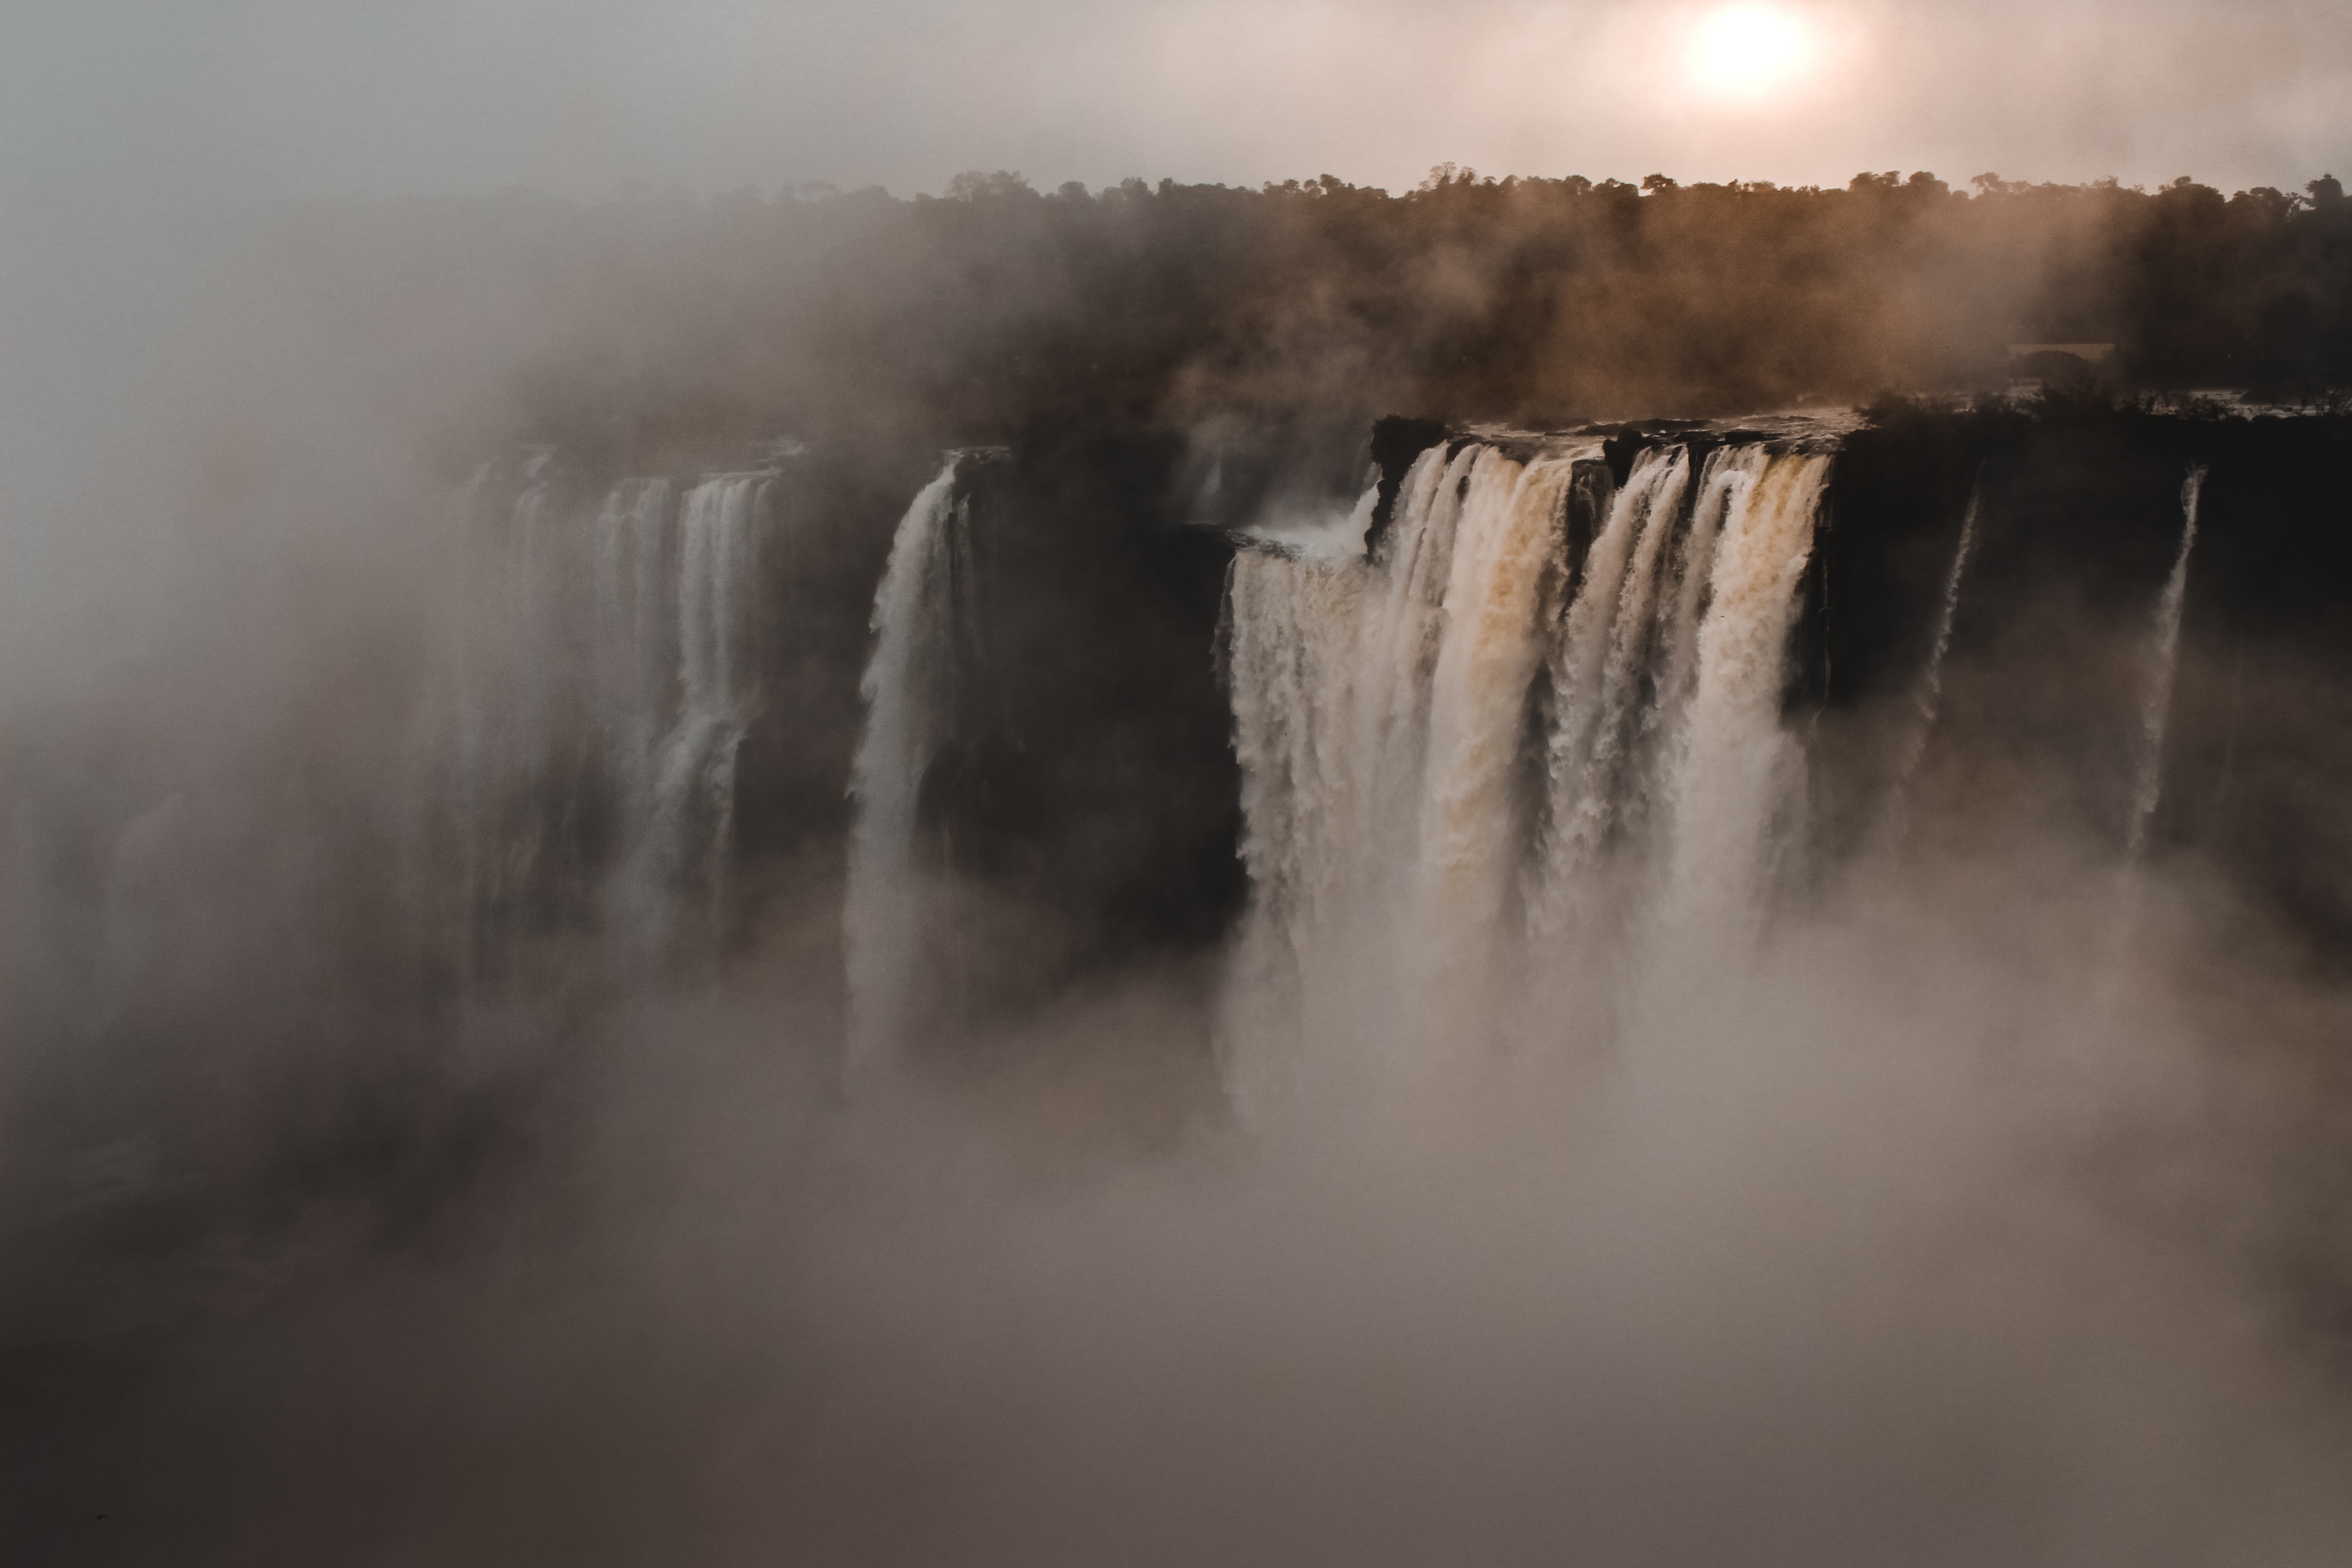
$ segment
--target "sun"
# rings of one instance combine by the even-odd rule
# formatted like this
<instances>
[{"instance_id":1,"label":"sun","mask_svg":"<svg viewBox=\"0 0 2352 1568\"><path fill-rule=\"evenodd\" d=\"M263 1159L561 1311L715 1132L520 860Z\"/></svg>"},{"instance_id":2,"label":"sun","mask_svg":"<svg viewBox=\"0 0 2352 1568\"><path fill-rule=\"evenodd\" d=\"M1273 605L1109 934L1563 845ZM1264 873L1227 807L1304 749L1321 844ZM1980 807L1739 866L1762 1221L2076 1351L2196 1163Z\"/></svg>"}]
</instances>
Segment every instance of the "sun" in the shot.
<instances>
[{"instance_id":1,"label":"sun","mask_svg":"<svg viewBox=\"0 0 2352 1568\"><path fill-rule=\"evenodd\" d=\"M1696 30L1690 68L1696 84L1703 89L1738 99L1762 99L1787 82L1806 61L1809 39L1802 21L1784 11L1768 5L1737 4L1714 11L1701 20Z\"/></svg>"}]
</instances>

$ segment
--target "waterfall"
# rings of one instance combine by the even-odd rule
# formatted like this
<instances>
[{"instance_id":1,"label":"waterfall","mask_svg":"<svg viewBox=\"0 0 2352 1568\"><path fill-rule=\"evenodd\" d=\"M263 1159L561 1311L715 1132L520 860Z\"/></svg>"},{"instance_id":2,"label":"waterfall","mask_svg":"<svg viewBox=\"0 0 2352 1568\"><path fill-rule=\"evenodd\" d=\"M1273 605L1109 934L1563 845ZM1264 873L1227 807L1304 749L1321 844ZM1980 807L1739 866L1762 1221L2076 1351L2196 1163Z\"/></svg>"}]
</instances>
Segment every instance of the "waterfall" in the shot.
<instances>
[{"instance_id":1,"label":"waterfall","mask_svg":"<svg viewBox=\"0 0 2352 1568\"><path fill-rule=\"evenodd\" d=\"M607 895L611 920L625 943L650 952L667 931L667 890L661 883L653 833L662 739L674 721L679 624L668 534L671 485L664 479L625 479L610 489L594 522L593 646L596 716L619 826L616 866Z\"/></svg>"},{"instance_id":2,"label":"waterfall","mask_svg":"<svg viewBox=\"0 0 2352 1568\"><path fill-rule=\"evenodd\" d=\"M1361 548L1377 489L1367 489L1347 522L1238 552L1229 577L1223 643L1244 798L1242 856L1255 891L1235 963L1224 1048L1232 1092L1246 1105L1286 1099L1341 1041L1370 1049L1395 1023L1389 1006L1407 955L1423 874L1422 838L1432 819L1423 788L1457 529L1485 448L1433 447L1420 455L1396 494L1393 519L1368 561ZM1492 493L1517 466L1488 466L1477 510L1491 516ZM1367 951L1400 963L1367 968L1355 961ZM1467 719L1457 678L1453 723Z\"/></svg>"},{"instance_id":3,"label":"waterfall","mask_svg":"<svg viewBox=\"0 0 2352 1568\"><path fill-rule=\"evenodd\" d=\"M452 937L463 981L529 931L604 931L642 959L667 953L681 916L692 916L697 936L715 935L722 921L734 827L737 753L762 703L758 669L761 533L770 522L778 468L705 476L681 497L667 477L627 478L583 495L545 448L487 464L449 503L459 539L445 632L446 677L425 714L420 746L434 781L410 835L411 894L422 915ZM502 506L481 504L496 474L517 487Z\"/></svg>"},{"instance_id":4,"label":"waterfall","mask_svg":"<svg viewBox=\"0 0 2352 1568\"><path fill-rule=\"evenodd\" d=\"M2144 855L2148 829L2161 794L2164 746L2168 721L2190 558L2197 534L2199 508L2208 467L2200 462L2189 468L2179 493L2184 522L2176 559L2158 600L2147 655L2133 793L2126 837L2126 866L2137 864Z\"/></svg>"},{"instance_id":5,"label":"waterfall","mask_svg":"<svg viewBox=\"0 0 2352 1568\"><path fill-rule=\"evenodd\" d=\"M1896 762L1888 793L1883 839L1890 847L1899 842L1906 827L1910 785L1924 757L1939 712L1943 668L1953 635L1964 577L1974 547L1983 495L1983 477L1981 465L1966 503L1960 531L1945 582L1930 650L1911 703L1913 710Z\"/></svg>"},{"instance_id":6,"label":"waterfall","mask_svg":"<svg viewBox=\"0 0 2352 1568\"><path fill-rule=\"evenodd\" d=\"M1540 934L1555 937L1583 916L1588 874L1607 837L1619 803L1615 789L1626 741L1623 727L1649 644L1658 562L1675 519L1687 478L1686 454L1675 448L1643 452L1636 460L1625 488L1614 494L1570 600L1549 662L1555 714L1546 742L1546 843L1537 868L1533 919Z\"/></svg>"},{"instance_id":7,"label":"waterfall","mask_svg":"<svg viewBox=\"0 0 2352 1568\"><path fill-rule=\"evenodd\" d=\"M1350 663L1361 665L1327 692L1339 710L1322 721L1344 733L1357 820L1348 825L1350 835L1416 848L1423 826L1422 788L1429 742L1433 690L1444 627L1444 597L1450 580L1455 536L1471 478L1485 448L1467 445L1450 458L1443 447L1429 449L1408 475L1381 565L1364 586L1363 619ZM1402 886L1350 889L1400 899L1408 893ZM1401 854L1395 867L1411 867L1414 860Z\"/></svg>"},{"instance_id":8,"label":"waterfall","mask_svg":"<svg viewBox=\"0 0 2352 1568\"><path fill-rule=\"evenodd\" d=\"M1742 483L1730 493L1711 575L1709 611L1699 630L1697 673L1682 747L1666 786L1673 829L1666 913L1669 923L1706 925L1718 941L1735 941L1759 914L1765 878L1773 853L1775 819L1789 808L1801 757L1780 721L1799 585L1811 555L1816 514L1831 466L1827 457L1796 455L1767 458L1759 448L1740 453Z\"/></svg>"},{"instance_id":9,"label":"waterfall","mask_svg":"<svg viewBox=\"0 0 2352 1568\"><path fill-rule=\"evenodd\" d=\"M1713 907L1761 901L1775 829L1790 811L1793 742L1780 725L1786 653L1829 459L1748 446L1715 449L1695 479L1691 452L1678 445L1643 452L1619 491L1601 477L1598 441L1552 441L1525 460L1477 441L1424 451L1399 488L1395 522L1370 555L1307 547L1293 530L1238 553L1229 578L1225 642L1253 900L1235 960L1224 1043L1229 1085L1249 1112L1369 1059L1402 1067L1502 1026L1525 961L1551 973L1601 926L1637 927L1651 892L1611 870L1619 859L1669 868L1668 906L1688 922ZM1590 495L1603 513L1579 560L1570 509Z\"/></svg>"},{"instance_id":10,"label":"waterfall","mask_svg":"<svg viewBox=\"0 0 2352 1568\"><path fill-rule=\"evenodd\" d=\"M1427 958L1455 973L1493 950L1517 871L1525 826L1514 797L1530 688L1544 654L1538 613L1546 576L1561 552L1572 463L1560 458L1524 467L1495 450L1479 448L1465 486L1441 611L1429 708L1427 772L1423 782L1416 946Z\"/></svg>"},{"instance_id":11,"label":"waterfall","mask_svg":"<svg viewBox=\"0 0 2352 1568\"><path fill-rule=\"evenodd\" d=\"M728 853L733 837L736 754L761 700L749 656L759 529L776 475L767 470L715 476L692 488L683 500L678 523L677 627L678 713L655 763L646 853L657 874L680 894L699 891L715 923L721 912Z\"/></svg>"},{"instance_id":12,"label":"waterfall","mask_svg":"<svg viewBox=\"0 0 2352 1568\"><path fill-rule=\"evenodd\" d=\"M1755 460L1749 448L1718 448L1709 454L1698 478L1691 519L1674 560L1674 596L1671 622L1662 629L1665 643L1654 700L1643 718L1649 752L1636 787L1649 798L1662 797L1685 733L1687 712L1698 679L1700 629L1711 604L1712 576L1731 500L1752 481Z\"/></svg>"},{"instance_id":13,"label":"waterfall","mask_svg":"<svg viewBox=\"0 0 2352 1568\"><path fill-rule=\"evenodd\" d=\"M668 722L666 710L675 676L668 657L673 606L665 604L669 583L665 570L670 485L666 479L625 479L608 492L594 522L593 643L596 708L608 761L626 816L641 817L651 806L657 739Z\"/></svg>"},{"instance_id":14,"label":"waterfall","mask_svg":"<svg viewBox=\"0 0 2352 1568\"><path fill-rule=\"evenodd\" d=\"M1336 562L1243 551L1234 562L1227 596L1226 658L1235 708L1235 733L1242 766L1245 827L1241 852L1258 894L1256 912L1284 949L1299 957L1311 933L1337 916L1337 898L1354 866L1366 806L1353 703L1318 706L1316 693L1347 689L1355 678L1365 574Z\"/></svg>"},{"instance_id":15,"label":"waterfall","mask_svg":"<svg viewBox=\"0 0 2352 1568\"><path fill-rule=\"evenodd\" d=\"M856 805L845 912L845 938L851 1017L845 1082L854 1092L872 1083L900 1047L911 1016L909 993L921 955L926 905L915 854L923 775L952 723L956 680L968 651L968 595L960 580L968 573L968 509L955 495L961 454L955 454L914 500L898 526L869 624L877 640L859 685L867 720L853 764L851 791Z\"/></svg>"}]
</instances>

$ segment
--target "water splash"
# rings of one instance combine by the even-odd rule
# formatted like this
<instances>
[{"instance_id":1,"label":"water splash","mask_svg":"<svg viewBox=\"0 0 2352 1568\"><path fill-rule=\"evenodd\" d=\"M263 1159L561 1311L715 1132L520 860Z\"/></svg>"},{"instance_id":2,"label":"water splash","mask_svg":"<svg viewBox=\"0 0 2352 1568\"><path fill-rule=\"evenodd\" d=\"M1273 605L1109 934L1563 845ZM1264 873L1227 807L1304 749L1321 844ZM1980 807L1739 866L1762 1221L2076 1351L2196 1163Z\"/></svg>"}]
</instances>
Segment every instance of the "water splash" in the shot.
<instances>
[{"instance_id":1,"label":"water splash","mask_svg":"<svg viewBox=\"0 0 2352 1568\"><path fill-rule=\"evenodd\" d=\"M1604 523L1591 547L1549 661L1554 715L1546 743L1545 837L1531 912L1538 939L1555 939L1590 913L1590 873L1614 824L1633 691L1648 655L1659 560L1676 522L1687 480L1687 458L1678 447L1643 452L1635 461L1625 488L1612 496Z\"/></svg>"}]
</instances>

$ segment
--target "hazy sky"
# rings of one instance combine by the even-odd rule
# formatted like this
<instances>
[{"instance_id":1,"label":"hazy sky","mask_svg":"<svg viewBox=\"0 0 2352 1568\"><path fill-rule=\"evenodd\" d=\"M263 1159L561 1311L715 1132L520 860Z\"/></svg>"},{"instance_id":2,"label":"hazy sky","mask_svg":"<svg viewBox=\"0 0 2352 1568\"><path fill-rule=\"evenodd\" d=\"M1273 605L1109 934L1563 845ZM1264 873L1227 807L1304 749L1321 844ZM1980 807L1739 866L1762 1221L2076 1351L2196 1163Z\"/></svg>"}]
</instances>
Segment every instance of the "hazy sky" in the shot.
<instances>
[{"instance_id":1,"label":"hazy sky","mask_svg":"<svg viewBox=\"0 0 2352 1568\"><path fill-rule=\"evenodd\" d=\"M1141 176L1244 183L1322 173L1402 189L1449 159L1489 172L1843 183L1857 168L1929 168L1956 183L1988 169L2015 178L2166 180L2183 173L2228 186L2352 174L2352 6L2336 0L1768 0L1753 5L1501 0L0 0L0 126L16 199L490 189L515 183L591 195L632 180L712 190L811 180L933 191L963 167L1016 167L1041 184Z\"/></svg>"}]
</instances>

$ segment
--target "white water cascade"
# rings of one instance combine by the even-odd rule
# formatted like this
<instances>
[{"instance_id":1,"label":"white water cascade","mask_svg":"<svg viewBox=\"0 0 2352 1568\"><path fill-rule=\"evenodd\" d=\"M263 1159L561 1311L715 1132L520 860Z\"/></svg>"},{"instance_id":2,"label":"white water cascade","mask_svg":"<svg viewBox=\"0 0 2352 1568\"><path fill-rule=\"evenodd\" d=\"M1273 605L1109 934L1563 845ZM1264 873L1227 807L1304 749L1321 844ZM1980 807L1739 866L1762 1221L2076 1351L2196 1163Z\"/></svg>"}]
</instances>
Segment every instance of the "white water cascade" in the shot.
<instances>
[{"instance_id":1,"label":"white water cascade","mask_svg":"<svg viewBox=\"0 0 2352 1568\"><path fill-rule=\"evenodd\" d=\"M961 454L956 454L917 497L898 524L871 617L877 642L859 685L867 720L853 765L851 788L856 808L844 920L851 1016L845 1086L854 1092L872 1086L898 1052L911 1016L908 995L921 955L927 902L916 854L920 791L927 768L952 723L957 679L968 646L969 596L959 583L968 569L968 509L954 493Z\"/></svg>"},{"instance_id":2,"label":"white water cascade","mask_svg":"<svg viewBox=\"0 0 2352 1568\"><path fill-rule=\"evenodd\" d=\"M1550 651L1549 665L1554 713L1545 742L1545 840L1534 869L1534 930L1553 943L1591 911L1593 876L1622 809L1637 804L1623 792L1629 751L1641 738L1626 733L1637 687L1653 651L1661 564L1669 558L1664 544L1679 525L1689 478L1687 455L1678 448L1645 451L1636 461L1625 488L1616 493L1587 557Z\"/></svg>"},{"instance_id":3,"label":"white water cascade","mask_svg":"<svg viewBox=\"0 0 2352 1568\"><path fill-rule=\"evenodd\" d=\"M593 644L596 709L608 758L628 816L640 817L651 808L657 740L664 730L676 672L672 628L676 611L667 571L667 530L672 486L665 478L624 480L608 492L594 521Z\"/></svg>"},{"instance_id":4,"label":"white water cascade","mask_svg":"<svg viewBox=\"0 0 2352 1568\"><path fill-rule=\"evenodd\" d=\"M654 773L645 854L656 875L679 893L698 891L718 919L733 829L737 753L761 700L748 647L760 529L776 475L764 470L710 477L687 493L680 509L677 583L678 710L675 724L661 745Z\"/></svg>"},{"instance_id":5,"label":"white water cascade","mask_svg":"<svg viewBox=\"0 0 2352 1568\"><path fill-rule=\"evenodd\" d=\"M1392 526L1369 557L1337 526L1318 543L1293 531L1237 554L1229 585L1226 651L1244 795L1244 858L1254 889L1225 1027L1229 1084L1245 1111L1284 1102L1307 1082L1355 1076L1360 1062L1400 1069L1497 1033L1519 1036L1545 1009L1513 1007L1531 978L1599 973L1588 950L1656 926L1756 908L1764 895L1774 830L1791 810L1797 749L1780 721L1786 653L1829 459L1752 445L1716 447L1695 478L1690 449L1665 446L1641 454L1622 490L1612 488L1597 441L1547 443L1523 459L1483 441L1425 451L1399 487ZM1582 508L1592 535L1579 555L1574 520Z\"/></svg>"},{"instance_id":6,"label":"white water cascade","mask_svg":"<svg viewBox=\"0 0 2352 1568\"><path fill-rule=\"evenodd\" d=\"M1798 608L1798 589L1810 559L1820 501L1832 464L1825 455L1767 456L1751 447L1733 458L1739 482L1727 493L1725 520L1710 574L1708 610L1698 629L1697 674L1665 792L1673 827L1665 912L1668 922L1698 929L1703 940L1731 945L1745 939L1760 915L1773 857L1788 839L1775 816L1801 806L1802 752L1781 721L1789 646Z\"/></svg>"},{"instance_id":7,"label":"white water cascade","mask_svg":"<svg viewBox=\"0 0 2352 1568\"><path fill-rule=\"evenodd\" d=\"M1562 551L1573 457L1544 458L1524 466L1491 448L1471 447L1472 464L1455 518L1450 565L1437 613L1427 706L1427 753L1421 779L1416 951L1446 973L1475 984L1484 956L1494 952L1514 888L1527 826L1517 786L1530 688L1547 650L1538 636L1547 578Z\"/></svg>"},{"instance_id":8,"label":"white water cascade","mask_svg":"<svg viewBox=\"0 0 2352 1568\"><path fill-rule=\"evenodd\" d=\"M669 478L630 478L583 494L566 480L550 450L537 450L511 469L512 500L484 504L500 462L488 463L452 501L452 520L467 544L449 601L445 686L425 716L433 733L418 749L430 761L409 854L414 885L426 888L425 859L445 856L451 892L417 895L422 916L450 933L458 973L470 981L478 960L523 928L594 919L641 958L667 952L682 912L713 929L720 917L733 830L737 753L762 703L755 667L762 542L773 508L777 468L704 477L679 498Z\"/></svg>"},{"instance_id":9,"label":"white water cascade","mask_svg":"<svg viewBox=\"0 0 2352 1568\"><path fill-rule=\"evenodd\" d=\"M2126 867L2135 866L2144 856L2148 829L2161 795L2164 754L2190 560L2197 535L2199 508L2208 468L2201 463L2190 467L2180 489L2183 528L2175 562L2158 600L2147 653L2133 791L2126 838Z\"/></svg>"},{"instance_id":10,"label":"white water cascade","mask_svg":"<svg viewBox=\"0 0 2352 1568\"><path fill-rule=\"evenodd\" d=\"M645 826L653 819L660 741L673 720L677 679L676 595L671 576L668 532L672 485L666 479L624 480L608 493L594 521L593 636L595 710L606 768L624 829L620 861L608 893L612 919L624 939L643 949L657 942L666 926L664 890L657 885Z\"/></svg>"},{"instance_id":11,"label":"white water cascade","mask_svg":"<svg viewBox=\"0 0 2352 1568\"><path fill-rule=\"evenodd\" d=\"M1900 843L1907 827L1910 789L1933 733L1941 705L1943 669L1952 638L1965 575L1974 548L1983 498L1983 477L1980 469L1967 500L1960 531L1942 592L1936 629L1927 659L1912 698L1912 713L1896 761L1887 799L1881 838L1890 847Z\"/></svg>"}]
</instances>

